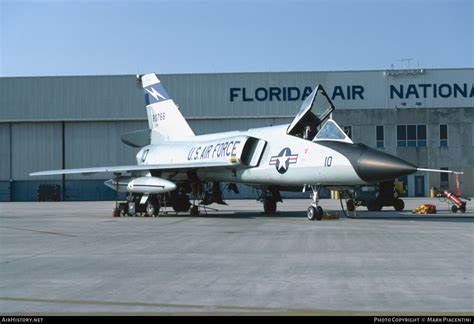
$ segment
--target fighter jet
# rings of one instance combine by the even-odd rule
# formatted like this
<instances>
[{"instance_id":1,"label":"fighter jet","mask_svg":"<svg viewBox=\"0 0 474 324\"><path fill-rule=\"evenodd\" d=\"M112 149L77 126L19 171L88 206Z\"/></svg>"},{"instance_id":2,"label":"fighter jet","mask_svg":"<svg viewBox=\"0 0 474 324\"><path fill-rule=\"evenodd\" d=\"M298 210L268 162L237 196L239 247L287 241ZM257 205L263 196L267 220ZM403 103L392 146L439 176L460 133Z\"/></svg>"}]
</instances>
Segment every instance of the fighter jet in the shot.
<instances>
[{"instance_id":1,"label":"fighter jet","mask_svg":"<svg viewBox=\"0 0 474 324\"><path fill-rule=\"evenodd\" d=\"M323 210L319 203L318 191L322 187L339 190L345 188L395 179L423 169L399 158L370 148L362 144L354 144L332 117L335 107L323 87L319 84L304 101L291 124L201 135L195 135L173 100L163 86L156 74L137 75L137 82L144 92L149 128L146 132L147 142L138 140L140 132L125 134L122 138L123 143L136 147L141 147L136 156L137 164L133 165L69 169L35 172L30 176L39 176L65 174L114 173L114 178L104 183L118 192L128 192L127 202L116 206L123 213L133 214L142 211L149 216L159 216L161 207L170 206L177 212L189 211L191 215L199 215L199 206L214 203L223 203L220 183L228 183L235 189L237 183L248 185L262 190L261 199L265 213L275 213L278 201L282 201L280 192L286 190L313 191L307 212L308 220L320 220L323 216Z\"/></svg>"}]
</instances>

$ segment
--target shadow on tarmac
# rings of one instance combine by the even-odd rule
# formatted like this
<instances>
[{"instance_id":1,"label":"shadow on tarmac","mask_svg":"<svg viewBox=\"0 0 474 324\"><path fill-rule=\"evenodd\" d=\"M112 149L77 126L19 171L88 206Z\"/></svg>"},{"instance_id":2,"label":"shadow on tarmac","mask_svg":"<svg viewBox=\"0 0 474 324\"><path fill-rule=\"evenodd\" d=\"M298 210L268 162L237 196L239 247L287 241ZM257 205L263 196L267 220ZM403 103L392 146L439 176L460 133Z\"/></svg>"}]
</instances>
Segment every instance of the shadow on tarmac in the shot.
<instances>
[{"instance_id":1,"label":"shadow on tarmac","mask_svg":"<svg viewBox=\"0 0 474 324\"><path fill-rule=\"evenodd\" d=\"M448 212L444 213L423 215L419 214L408 214L408 211L403 212L389 211L370 212L366 211L357 212L356 217L352 218L345 217L341 210L329 210L333 213L336 212L340 215L339 221L344 220L379 220L402 221L419 221L442 222L461 222L470 223L474 222L474 216L472 213L462 214L453 214ZM263 212L227 210L225 211L213 211L210 213L201 212L199 216L195 216L191 217L188 213L176 214L172 212L159 217L174 218L185 218L236 219L254 219L277 218L299 218L306 219L306 211L280 211L275 214L264 214Z\"/></svg>"}]
</instances>

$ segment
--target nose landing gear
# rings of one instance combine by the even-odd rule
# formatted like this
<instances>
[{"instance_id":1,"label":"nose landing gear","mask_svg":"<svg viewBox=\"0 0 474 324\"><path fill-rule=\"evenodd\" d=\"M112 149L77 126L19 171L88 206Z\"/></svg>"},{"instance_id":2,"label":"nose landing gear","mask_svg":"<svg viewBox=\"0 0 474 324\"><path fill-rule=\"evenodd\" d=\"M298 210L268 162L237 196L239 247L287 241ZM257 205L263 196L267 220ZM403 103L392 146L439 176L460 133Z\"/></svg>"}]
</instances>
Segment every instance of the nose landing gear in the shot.
<instances>
[{"instance_id":1,"label":"nose landing gear","mask_svg":"<svg viewBox=\"0 0 474 324\"><path fill-rule=\"evenodd\" d=\"M307 211L307 218L311 221L318 220L318 221L322 220L324 213L322 207L318 205L319 199L318 195L319 187L315 186L311 186L313 193L311 197L312 199L311 205L309 207Z\"/></svg>"}]
</instances>

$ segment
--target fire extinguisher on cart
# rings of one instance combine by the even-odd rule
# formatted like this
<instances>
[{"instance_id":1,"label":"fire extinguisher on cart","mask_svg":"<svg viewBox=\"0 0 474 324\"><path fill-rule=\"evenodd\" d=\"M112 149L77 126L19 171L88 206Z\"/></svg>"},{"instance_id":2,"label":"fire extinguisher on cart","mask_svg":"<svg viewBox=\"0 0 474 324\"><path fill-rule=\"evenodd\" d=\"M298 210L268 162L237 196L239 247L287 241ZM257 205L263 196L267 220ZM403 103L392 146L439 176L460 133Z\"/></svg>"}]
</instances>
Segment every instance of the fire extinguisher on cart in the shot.
<instances>
[{"instance_id":1,"label":"fire extinguisher on cart","mask_svg":"<svg viewBox=\"0 0 474 324\"><path fill-rule=\"evenodd\" d=\"M466 211L466 207L467 201L470 201L471 199L462 196L460 188L459 173L455 173L455 176L457 189L456 193L449 192L446 188L442 194L438 194L438 197L444 197L448 201L447 202L452 204L451 209L452 212L455 213L459 210L463 213L467 212Z\"/></svg>"}]
</instances>

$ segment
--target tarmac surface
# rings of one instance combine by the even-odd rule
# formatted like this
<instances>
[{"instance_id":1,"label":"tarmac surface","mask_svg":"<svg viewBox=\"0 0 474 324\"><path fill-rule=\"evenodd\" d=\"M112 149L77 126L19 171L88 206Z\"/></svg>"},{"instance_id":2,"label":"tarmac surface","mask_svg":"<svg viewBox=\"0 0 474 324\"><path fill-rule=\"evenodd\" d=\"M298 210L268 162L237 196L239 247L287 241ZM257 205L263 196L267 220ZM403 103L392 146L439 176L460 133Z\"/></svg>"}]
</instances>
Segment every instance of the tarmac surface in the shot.
<instances>
[{"instance_id":1,"label":"tarmac surface","mask_svg":"<svg viewBox=\"0 0 474 324\"><path fill-rule=\"evenodd\" d=\"M259 314L346 315L380 313L474 313L474 201L469 203L466 214L452 214L447 204L435 199L405 199L406 211L396 213L390 206L379 212L368 212L361 206L355 219L343 217L334 220L308 221L305 214L310 200L286 200L278 205L279 214L270 216L262 214L262 204L252 200L228 201L229 206L211 205L219 211L209 210L197 217L171 213L158 218L138 217L112 217L113 202L62 202L0 203L0 314L96 313L197 314ZM438 208L437 215L413 215L411 210L422 203L434 203ZM320 204L326 210L340 211L339 200L322 200Z\"/></svg>"}]
</instances>

